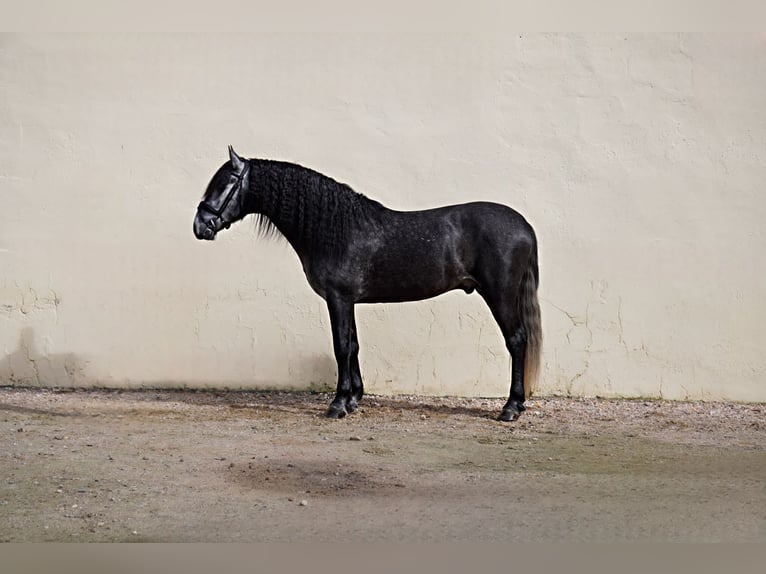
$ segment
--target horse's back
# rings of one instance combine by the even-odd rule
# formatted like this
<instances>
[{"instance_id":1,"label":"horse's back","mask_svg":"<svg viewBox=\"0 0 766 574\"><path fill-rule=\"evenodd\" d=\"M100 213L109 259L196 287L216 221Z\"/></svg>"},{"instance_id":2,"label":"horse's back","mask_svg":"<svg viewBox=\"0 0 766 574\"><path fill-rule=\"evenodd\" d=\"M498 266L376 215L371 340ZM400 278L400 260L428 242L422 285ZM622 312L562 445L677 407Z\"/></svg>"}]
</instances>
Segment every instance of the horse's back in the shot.
<instances>
[{"instance_id":1,"label":"horse's back","mask_svg":"<svg viewBox=\"0 0 766 574\"><path fill-rule=\"evenodd\" d=\"M422 228L429 230L431 235L439 237L453 245L465 261L484 254L495 256L499 253L507 253L518 249L525 250L536 248L536 237L532 227L522 214L507 205L485 201L453 205L416 212L406 212L412 220L408 223L415 229Z\"/></svg>"}]
</instances>

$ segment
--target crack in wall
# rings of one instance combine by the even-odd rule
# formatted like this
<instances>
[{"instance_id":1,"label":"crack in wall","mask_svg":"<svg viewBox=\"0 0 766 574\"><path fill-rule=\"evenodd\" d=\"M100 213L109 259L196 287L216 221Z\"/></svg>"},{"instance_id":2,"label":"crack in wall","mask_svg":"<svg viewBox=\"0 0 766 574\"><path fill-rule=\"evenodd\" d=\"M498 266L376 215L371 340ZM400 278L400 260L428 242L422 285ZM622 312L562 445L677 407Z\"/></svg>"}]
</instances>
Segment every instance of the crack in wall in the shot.
<instances>
[{"instance_id":1,"label":"crack in wall","mask_svg":"<svg viewBox=\"0 0 766 574\"><path fill-rule=\"evenodd\" d=\"M437 319L437 317L433 307L429 306L429 310L431 315L431 319L428 326L428 342L430 343L432 337L432 333L433 327Z\"/></svg>"},{"instance_id":2,"label":"crack in wall","mask_svg":"<svg viewBox=\"0 0 766 574\"><path fill-rule=\"evenodd\" d=\"M39 385L40 383L40 373L38 367L36 358L33 356L32 345L28 339L31 335L31 330L24 330L20 339L20 348L26 358L34 373L35 379L35 383Z\"/></svg>"},{"instance_id":3,"label":"crack in wall","mask_svg":"<svg viewBox=\"0 0 766 574\"><path fill-rule=\"evenodd\" d=\"M0 288L0 314L8 319L9 324L16 322L21 328L16 351L6 352L0 363L0 384L4 382L44 385L74 384L76 377L80 375L82 370L75 355L69 354L53 355L36 351L34 331L31 324L60 325L60 316L59 312L62 298L58 291L51 289L40 291L31 286L24 286L16 282L13 287Z\"/></svg>"},{"instance_id":4,"label":"crack in wall","mask_svg":"<svg viewBox=\"0 0 766 574\"><path fill-rule=\"evenodd\" d=\"M566 380L565 386L565 390L568 395L572 394L576 382L584 376L591 367L591 348L593 341L593 334L590 325L590 301L586 305L584 317L574 314L559 306L547 300L547 303L560 312L568 319L571 324L570 328L565 334L568 344L573 345L572 336L574 331L580 327L584 327L587 334L587 341L585 345L582 349L583 357L583 364L580 370Z\"/></svg>"},{"instance_id":5,"label":"crack in wall","mask_svg":"<svg viewBox=\"0 0 766 574\"><path fill-rule=\"evenodd\" d=\"M33 287L27 287L23 289L16 289L13 293L12 298L7 295L8 299L0 304L0 312L6 314L10 318L16 311L23 316L31 315L41 311L53 311L56 324L60 321L58 315L61 298L55 290L49 288L47 296L41 296ZM0 296L4 295L0 290Z\"/></svg>"},{"instance_id":6,"label":"crack in wall","mask_svg":"<svg viewBox=\"0 0 766 574\"><path fill-rule=\"evenodd\" d=\"M625 349L626 354L630 354L630 351L624 338L624 330L622 316L622 297L618 296L617 316L618 334L618 341L621 346Z\"/></svg>"},{"instance_id":7,"label":"crack in wall","mask_svg":"<svg viewBox=\"0 0 766 574\"><path fill-rule=\"evenodd\" d=\"M559 356L554 348L551 355L553 364L559 366L553 371L556 381L555 386L570 395L580 394L585 388L600 390L609 393L622 387L621 375L640 365L646 378L639 383L644 388L650 384L662 399L681 390L686 398L698 395L703 392L700 382L696 380L694 365L680 365L663 356L661 348L649 350L649 344L635 330L641 323L630 323L634 312L626 319L624 298L619 294L610 291L606 281L590 281L590 295L583 297L584 312L580 314L549 301L544 301L565 318L564 322L556 317L559 325L555 328L567 351ZM684 384L685 373L691 369L692 383Z\"/></svg>"},{"instance_id":8,"label":"crack in wall","mask_svg":"<svg viewBox=\"0 0 766 574\"><path fill-rule=\"evenodd\" d=\"M24 327L19 334L17 349L7 354L0 363L0 383L23 384L38 386L73 386L86 380L85 375L85 362L79 357L72 353L54 354L38 351L35 343L36 339L34 331L31 327Z\"/></svg>"}]
</instances>

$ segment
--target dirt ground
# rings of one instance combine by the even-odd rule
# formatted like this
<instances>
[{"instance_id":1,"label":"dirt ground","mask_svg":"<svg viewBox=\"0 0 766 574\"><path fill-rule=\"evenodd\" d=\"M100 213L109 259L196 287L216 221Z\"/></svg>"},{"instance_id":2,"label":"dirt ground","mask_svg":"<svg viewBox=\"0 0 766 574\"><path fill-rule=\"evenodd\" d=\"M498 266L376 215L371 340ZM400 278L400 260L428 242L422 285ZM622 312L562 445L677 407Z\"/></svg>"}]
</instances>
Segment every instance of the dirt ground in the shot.
<instances>
[{"instance_id":1,"label":"dirt ground","mask_svg":"<svg viewBox=\"0 0 766 574\"><path fill-rule=\"evenodd\" d=\"M526 413L515 424L495 421L502 399L482 399L366 396L358 413L337 422L323 417L330 395L295 392L76 391L0 388L0 541L269 541L615 541L766 542L766 405L559 398L533 398Z\"/></svg>"}]
</instances>

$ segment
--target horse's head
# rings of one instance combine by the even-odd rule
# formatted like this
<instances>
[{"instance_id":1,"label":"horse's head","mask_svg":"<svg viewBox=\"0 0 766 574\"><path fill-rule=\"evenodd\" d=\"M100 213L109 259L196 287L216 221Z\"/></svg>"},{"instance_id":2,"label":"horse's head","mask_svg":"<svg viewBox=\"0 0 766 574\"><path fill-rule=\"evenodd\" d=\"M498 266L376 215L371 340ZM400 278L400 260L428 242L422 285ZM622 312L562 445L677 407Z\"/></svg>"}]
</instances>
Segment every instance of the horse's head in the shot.
<instances>
[{"instance_id":1,"label":"horse's head","mask_svg":"<svg viewBox=\"0 0 766 574\"><path fill-rule=\"evenodd\" d=\"M246 193L249 188L249 161L237 155L233 148L229 146L230 161L225 163L214 175L198 207L193 226L194 233L197 239L213 240L218 232L222 229L228 229L232 223L240 220L246 215L245 206Z\"/></svg>"}]
</instances>

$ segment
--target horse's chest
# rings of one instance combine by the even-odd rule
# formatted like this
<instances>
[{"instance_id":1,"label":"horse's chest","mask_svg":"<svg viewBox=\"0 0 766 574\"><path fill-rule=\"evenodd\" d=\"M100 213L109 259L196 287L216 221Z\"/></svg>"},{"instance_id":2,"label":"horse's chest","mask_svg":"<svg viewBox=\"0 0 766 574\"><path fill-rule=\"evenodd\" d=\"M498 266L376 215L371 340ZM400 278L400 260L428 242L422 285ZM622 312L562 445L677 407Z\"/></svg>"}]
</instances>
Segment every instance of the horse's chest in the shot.
<instances>
[{"instance_id":1,"label":"horse's chest","mask_svg":"<svg viewBox=\"0 0 766 574\"><path fill-rule=\"evenodd\" d=\"M346 262L322 261L303 264L304 272L311 287L317 294L326 299L328 290L340 291L355 297L358 293L365 280L365 276L361 269Z\"/></svg>"},{"instance_id":2,"label":"horse's chest","mask_svg":"<svg viewBox=\"0 0 766 574\"><path fill-rule=\"evenodd\" d=\"M303 266L304 273L311 288L319 295L323 298L326 298L326 280L324 274L319 274L313 266L304 261Z\"/></svg>"}]
</instances>

